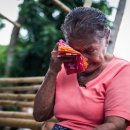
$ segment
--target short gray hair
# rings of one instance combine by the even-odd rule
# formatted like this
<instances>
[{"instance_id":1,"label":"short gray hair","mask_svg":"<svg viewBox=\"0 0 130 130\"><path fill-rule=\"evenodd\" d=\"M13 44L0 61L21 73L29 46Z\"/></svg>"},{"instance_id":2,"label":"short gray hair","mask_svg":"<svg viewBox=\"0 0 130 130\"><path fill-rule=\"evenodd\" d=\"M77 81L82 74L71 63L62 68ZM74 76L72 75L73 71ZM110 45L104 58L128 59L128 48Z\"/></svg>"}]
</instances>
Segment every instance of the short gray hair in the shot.
<instances>
[{"instance_id":1,"label":"short gray hair","mask_svg":"<svg viewBox=\"0 0 130 130\"><path fill-rule=\"evenodd\" d=\"M108 24L107 19L103 12L98 9L91 7L78 7L74 9L69 13L67 15L65 18L64 22L61 28L66 38L72 37L76 38L74 37L78 37L85 36L86 34L90 35L88 34L95 34L100 38L104 38L106 35L108 31Z\"/></svg>"}]
</instances>

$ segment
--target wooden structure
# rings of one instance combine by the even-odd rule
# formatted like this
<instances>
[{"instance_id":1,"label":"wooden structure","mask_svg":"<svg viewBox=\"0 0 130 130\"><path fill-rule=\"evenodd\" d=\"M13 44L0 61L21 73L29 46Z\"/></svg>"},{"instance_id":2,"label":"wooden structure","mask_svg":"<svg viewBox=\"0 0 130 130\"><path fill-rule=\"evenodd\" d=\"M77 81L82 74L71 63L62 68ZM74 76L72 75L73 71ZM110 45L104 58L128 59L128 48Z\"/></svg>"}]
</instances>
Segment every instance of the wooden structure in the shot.
<instances>
[{"instance_id":1,"label":"wooden structure","mask_svg":"<svg viewBox=\"0 0 130 130\"><path fill-rule=\"evenodd\" d=\"M33 101L35 97L35 95L44 77L29 77L27 78L0 78L0 117L0 126L7 126L19 128L29 128L32 130L43 130L43 128L47 122L54 122L56 121L54 118L46 122L36 122L33 118L33 117L32 113L24 112L23 113L23 109L27 111L30 107L33 111ZM11 111L6 109L10 107L15 107L19 109L18 111Z\"/></svg>"}]
</instances>

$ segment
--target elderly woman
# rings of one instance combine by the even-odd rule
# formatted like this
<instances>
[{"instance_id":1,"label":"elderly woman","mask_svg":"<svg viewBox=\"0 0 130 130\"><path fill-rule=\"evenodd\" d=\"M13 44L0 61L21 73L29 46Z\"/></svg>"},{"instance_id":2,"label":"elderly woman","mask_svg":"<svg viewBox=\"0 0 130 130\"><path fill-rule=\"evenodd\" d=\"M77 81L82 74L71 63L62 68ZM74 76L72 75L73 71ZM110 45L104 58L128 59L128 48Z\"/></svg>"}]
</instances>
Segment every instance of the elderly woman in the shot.
<instances>
[{"instance_id":1,"label":"elderly woman","mask_svg":"<svg viewBox=\"0 0 130 130\"><path fill-rule=\"evenodd\" d=\"M53 130L126 130L124 129L130 130L128 126L130 119L130 80L130 63L124 60L107 53L107 49L109 42L110 31L107 22L105 15L99 10L94 8L82 7L78 7L71 11L66 17L64 23L62 27L63 33L65 37L66 43L75 50L79 52L85 57L88 64L88 68L84 71L80 73L75 73L67 75L64 67L62 64L73 59L71 57L63 58L57 57L57 44L52 53L51 61L48 71L42 84L36 96L34 103L34 118L38 121L44 121L49 119L54 115L58 120L58 121L53 128Z\"/></svg>"}]
</instances>

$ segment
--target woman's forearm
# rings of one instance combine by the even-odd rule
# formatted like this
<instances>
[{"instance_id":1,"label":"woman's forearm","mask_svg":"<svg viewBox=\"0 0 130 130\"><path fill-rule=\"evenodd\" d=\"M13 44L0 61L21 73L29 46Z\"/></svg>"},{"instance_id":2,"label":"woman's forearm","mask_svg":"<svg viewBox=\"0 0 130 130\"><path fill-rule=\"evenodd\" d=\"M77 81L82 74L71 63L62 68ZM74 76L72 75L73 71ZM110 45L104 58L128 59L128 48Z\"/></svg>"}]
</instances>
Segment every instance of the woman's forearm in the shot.
<instances>
[{"instance_id":1,"label":"woman's forearm","mask_svg":"<svg viewBox=\"0 0 130 130\"><path fill-rule=\"evenodd\" d=\"M55 47L51 53L51 60L49 68L47 73L46 74L43 82L40 89L38 91L35 98L34 102L34 106L33 115L35 119L35 120L39 121L43 121L47 120L53 116L53 110L55 98L55 92L56 80L58 72L61 70L61 66L62 62L57 56L58 45L57 43Z\"/></svg>"},{"instance_id":2,"label":"woman's forearm","mask_svg":"<svg viewBox=\"0 0 130 130\"><path fill-rule=\"evenodd\" d=\"M40 89L38 91L35 98L34 103L34 109L33 113L35 120L40 121L42 121L47 120L53 116L54 99L55 95L55 88L57 73L56 73L52 71L48 70L48 71L45 77Z\"/></svg>"},{"instance_id":3,"label":"woman's forearm","mask_svg":"<svg viewBox=\"0 0 130 130\"><path fill-rule=\"evenodd\" d=\"M94 129L92 130L126 130L128 124L127 124L126 120L120 117L114 116L110 116L105 118L105 123L103 123L103 124L98 126Z\"/></svg>"},{"instance_id":4,"label":"woman's forearm","mask_svg":"<svg viewBox=\"0 0 130 130\"><path fill-rule=\"evenodd\" d=\"M118 129L117 129L115 125L112 123L105 123L101 125L100 125L97 127L92 130L120 130Z\"/></svg>"}]
</instances>

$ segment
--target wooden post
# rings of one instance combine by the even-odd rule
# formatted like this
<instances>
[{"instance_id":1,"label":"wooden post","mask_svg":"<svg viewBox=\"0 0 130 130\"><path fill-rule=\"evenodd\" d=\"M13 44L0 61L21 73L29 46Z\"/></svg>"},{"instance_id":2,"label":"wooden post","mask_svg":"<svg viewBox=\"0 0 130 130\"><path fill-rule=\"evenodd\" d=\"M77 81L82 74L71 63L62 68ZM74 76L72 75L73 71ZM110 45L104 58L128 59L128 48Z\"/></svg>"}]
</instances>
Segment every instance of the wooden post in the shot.
<instances>
[{"instance_id":1,"label":"wooden post","mask_svg":"<svg viewBox=\"0 0 130 130\"><path fill-rule=\"evenodd\" d=\"M4 111L0 111L0 117L7 118L7 117L10 118L14 118L27 119L33 119L33 115L25 112L18 112Z\"/></svg>"},{"instance_id":2,"label":"wooden post","mask_svg":"<svg viewBox=\"0 0 130 130\"><path fill-rule=\"evenodd\" d=\"M4 92L3 91L5 92L6 90L6 92L9 91L34 91L39 89L40 87L40 85L33 85L29 86L18 86L4 87L0 87L0 91Z\"/></svg>"},{"instance_id":3,"label":"wooden post","mask_svg":"<svg viewBox=\"0 0 130 130\"><path fill-rule=\"evenodd\" d=\"M60 1L58 0L52 0L53 2L65 12L67 13L71 11L72 10Z\"/></svg>"},{"instance_id":4,"label":"wooden post","mask_svg":"<svg viewBox=\"0 0 130 130\"><path fill-rule=\"evenodd\" d=\"M43 81L44 77L21 77L17 78L0 78L0 83L39 83L37 82L41 83Z\"/></svg>"},{"instance_id":5,"label":"wooden post","mask_svg":"<svg viewBox=\"0 0 130 130\"><path fill-rule=\"evenodd\" d=\"M19 128L29 128L39 130L41 130L43 123L41 122L37 122L33 120L25 119L20 119L10 118L6 118L0 117L0 126L9 126Z\"/></svg>"},{"instance_id":6,"label":"wooden post","mask_svg":"<svg viewBox=\"0 0 130 130\"><path fill-rule=\"evenodd\" d=\"M0 93L0 98L3 99L25 99L23 100L27 99L30 100L34 100L35 96L35 94L19 94L5 93Z\"/></svg>"},{"instance_id":7,"label":"wooden post","mask_svg":"<svg viewBox=\"0 0 130 130\"><path fill-rule=\"evenodd\" d=\"M35 103L31 102L19 101L5 100L0 100L0 105L7 106L13 106L26 107L33 107L33 104Z\"/></svg>"},{"instance_id":8,"label":"wooden post","mask_svg":"<svg viewBox=\"0 0 130 130\"><path fill-rule=\"evenodd\" d=\"M0 12L0 16L4 19L5 19L11 23L15 26L19 28L20 28L21 25L18 23L11 20L5 16L1 13Z\"/></svg>"},{"instance_id":9,"label":"wooden post","mask_svg":"<svg viewBox=\"0 0 130 130\"><path fill-rule=\"evenodd\" d=\"M82 6L87 7L91 7L92 3L92 0L84 0L84 5Z\"/></svg>"}]
</instances>

